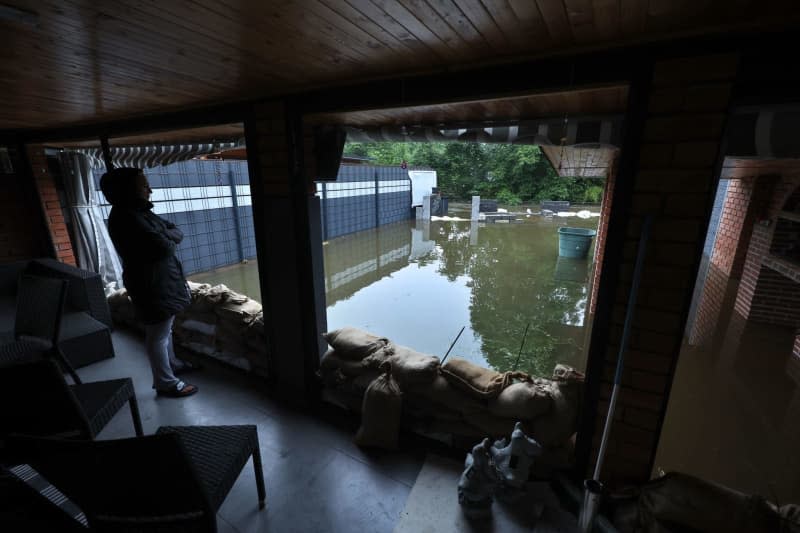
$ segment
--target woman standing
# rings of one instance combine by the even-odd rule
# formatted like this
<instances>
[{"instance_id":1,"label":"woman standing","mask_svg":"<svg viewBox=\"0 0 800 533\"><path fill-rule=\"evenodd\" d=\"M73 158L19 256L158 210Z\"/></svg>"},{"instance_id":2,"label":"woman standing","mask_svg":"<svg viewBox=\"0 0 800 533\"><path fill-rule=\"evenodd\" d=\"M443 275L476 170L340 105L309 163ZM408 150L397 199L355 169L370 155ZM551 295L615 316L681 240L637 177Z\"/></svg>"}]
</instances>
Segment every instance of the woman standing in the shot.
<instances>
[{"instance_id":1,"label":"woman standing","mask_svg":"<svg viewBox=\"0 0 800 533\"><path fill-rule=\"evenodd\" d=\"M123 264L123 281L140 319L145 325L146 349L153 376L153 387L159 395L174 397L190 396L198 391L198 387L186 383L176 377L178 373L193 368L190 363L181 361L175 357L172 339L172 326L175 314L185 309L192 300L183 273L182 266L175 254L177 244L181 242L183 234L175 225L152 212L153 204L149 201L152 191L142 170L135 168L115 168L103 175L100 183L102 191L112 207L108 221L109 233Z\"/></svg>"}]
</instances>

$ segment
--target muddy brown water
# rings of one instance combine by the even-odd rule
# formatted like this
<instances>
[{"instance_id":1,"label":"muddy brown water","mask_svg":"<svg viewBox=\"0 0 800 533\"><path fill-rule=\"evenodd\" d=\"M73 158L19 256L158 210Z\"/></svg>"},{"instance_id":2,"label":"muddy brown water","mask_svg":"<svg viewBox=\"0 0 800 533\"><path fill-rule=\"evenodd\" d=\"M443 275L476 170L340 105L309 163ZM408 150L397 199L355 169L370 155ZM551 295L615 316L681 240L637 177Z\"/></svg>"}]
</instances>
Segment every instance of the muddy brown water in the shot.
<instances>
[{"instance_id":1,"label":"muddy brown water","mask_svg":"<svg viewBox=\"0 0 800 533\"><path fill-rule=\"evenodd\" d=\"M547 218L522 214L517 222L475 223L468 221L405 221L333 239L323 244L328 330L348 325L375 332L416 350L442 356L462 327L466 329L450 353L499 370L517 369L548 376L557 361L583 368L588 328L586 313L593 247L584 261L558 258L558 227L596 228L599 218ZM222 283L255 299L260 299L256 261L191 276L192 280L211 284ZM518 365L516 361L525 327L531 324ZM455 208L449 216L469 218L468 211Z\"/></svg>"}]
</instances>

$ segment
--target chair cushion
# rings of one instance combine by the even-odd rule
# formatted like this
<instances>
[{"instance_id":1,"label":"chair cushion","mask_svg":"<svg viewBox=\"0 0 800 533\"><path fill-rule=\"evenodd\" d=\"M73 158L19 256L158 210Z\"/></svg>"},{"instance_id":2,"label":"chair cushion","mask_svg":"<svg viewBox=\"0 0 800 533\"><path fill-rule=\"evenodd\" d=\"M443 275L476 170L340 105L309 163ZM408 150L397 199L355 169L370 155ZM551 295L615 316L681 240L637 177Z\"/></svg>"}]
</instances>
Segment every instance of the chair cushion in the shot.
<instances>
[{"instance_id":1,"label":"chair cushion","mask_svg":"<svg viewBox=\"0 0 800 533\"><path fill-rule=\"evenodd\" d=\"M256 425L237 425L235 426L165 426L158 429L157 434L169 432L178 434L190 460L200 480L214 510L218 510L245 465L257 446L258 438Z\"/></svg>"}]
</instances>

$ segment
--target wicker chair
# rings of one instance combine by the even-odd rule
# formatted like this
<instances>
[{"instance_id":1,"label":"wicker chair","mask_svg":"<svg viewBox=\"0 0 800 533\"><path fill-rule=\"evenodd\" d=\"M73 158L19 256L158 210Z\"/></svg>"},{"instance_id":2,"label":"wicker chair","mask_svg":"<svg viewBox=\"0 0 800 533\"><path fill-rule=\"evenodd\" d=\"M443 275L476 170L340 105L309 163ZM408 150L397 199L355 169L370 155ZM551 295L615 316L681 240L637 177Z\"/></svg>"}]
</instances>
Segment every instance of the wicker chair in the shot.
<instances>
[{"instance_id":1,"label":"wicker chair","mask_svg":"<svg viewBox=\"0 0 800 533\"><path fill-rule=\"evenodd\" d=\"M5 531L13 532L18 531L56 531L61 532L86 531L85 526L76 518L75 509L64 501L61 494L49 488L48 484L42 479L34 474L28 477L36 479L25 480L0 465L0 523ZM32 469L20 469L27 474Z\"/></svg>"},{"instance_id":2,"label":"wicker chair","mask_svg":"<svg viewBox=\"0 0 800 533\"><path fill-rule=\"evenodd\" d=\"M2 343L12 345L2 351L5 359L11 358L18 349L39 351L51 355L72 378L74 383L80 384L81 380L61 350L59 343L64 304L68 288L68 282L64 280L22 274L19 279L13 339L7 339Z\"/></svg>"},{"instance_id":3,"label":"wicker chair","mask_svg":"<svg viewBox=\"0 0 800 533\"><path fill-rule=\"evenodd\" d=\"M141 436L143 432L133 384L130 378L69 385L55 363L49 359L32 359L0 367L0 436L16 433L43 436L60 436L72 438L93 439L125 404L129 403L136 435Z\"/></svg>"},{"instance_id":4,"label":"wicker chair","mask_svg":"<svg viewBox=\"0 0 800 533\"><path fill-rule=\"evenodd\" d=\"M132 532L217 531L216 513L249 458L253 456L260 509L264 507L265 489L256 426L242 426L161 427L155 435L138 438L102 441L78 441L18 436L8 438L8 446L16 460L30 465L76 504L85 512L90 528L106 531Z\"/></svg>"}]
</instances>

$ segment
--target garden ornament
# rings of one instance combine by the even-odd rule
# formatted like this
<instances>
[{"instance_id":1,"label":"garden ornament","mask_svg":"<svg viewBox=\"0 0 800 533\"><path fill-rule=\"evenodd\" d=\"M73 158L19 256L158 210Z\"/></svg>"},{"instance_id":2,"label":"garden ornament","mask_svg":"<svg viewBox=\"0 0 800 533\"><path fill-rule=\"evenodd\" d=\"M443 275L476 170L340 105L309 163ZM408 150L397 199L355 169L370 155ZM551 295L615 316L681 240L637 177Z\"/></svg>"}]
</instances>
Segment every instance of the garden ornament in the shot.
<instances>
[{"instance_id":1,"label":"garden ornament","mask_svg":"<svg viewBox=\"0 0 800 533\"><path fill-rule=\"evenodd\" d=\"M520 422L517 422L511 436L510 443L505 439L498 440L490 450L493 462L497 471L500 483L497 492L497 496L505 500L515 500L522 494L524 485L527 481L535 458L542 454L542 447L533 439L525 435Z\"/></svg>"},{"instance_id":2,"label":"garden ornament","mask_svg":"<svg viewBox=\"0 0 800 533\"><path fill-rule=\"evenodd\" d=\"M477 444L467 456L465 462L465 467L458 484L458 501L467 515L474 517L486 516L490 513L493 500L493 494L499 481L497 472L492 461L490 453L490 442L488 438Z\"/></svg>"}]
</instances>

